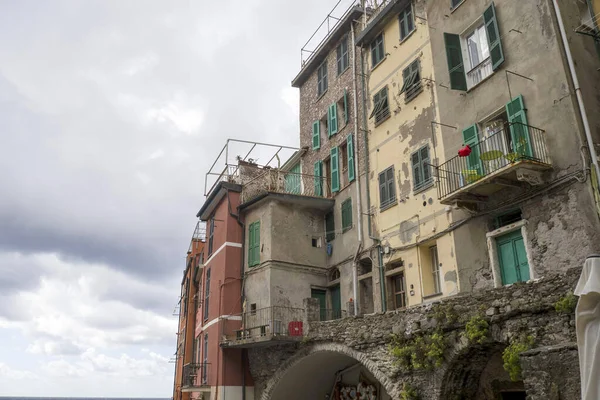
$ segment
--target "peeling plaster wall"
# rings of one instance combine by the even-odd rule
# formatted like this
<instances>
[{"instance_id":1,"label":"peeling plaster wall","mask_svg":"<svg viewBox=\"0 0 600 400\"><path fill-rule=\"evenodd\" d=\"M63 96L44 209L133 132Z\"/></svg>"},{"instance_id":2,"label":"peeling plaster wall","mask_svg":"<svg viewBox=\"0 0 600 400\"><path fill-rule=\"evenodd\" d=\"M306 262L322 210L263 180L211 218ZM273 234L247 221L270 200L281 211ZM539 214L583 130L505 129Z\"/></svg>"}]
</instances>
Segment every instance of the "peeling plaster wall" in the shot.
<instances>
[{"instance_id":1,"label":"peeling plaster wall","mask_svg":"<svg viewBox=\"0 0 600 400\"><path fill-rule=\"evenodd\" d=\"M435 127L435 139L432 135L432 122L438 119L436 87L430 82L435 80L426 11L425 1L418 1L413 4L415 19L415 31L401 43L398 20L392 17L383 30L386 59L373 68L370 64L370 55L367 45L364 50L367 61L369 97L367 104L368 114L372 111L374 95L387 85L390 117L376 125L374 118L368 120L370 168L369 180L371 200L371 211L374 215L376 234L381 238L383 245L388 246L393 250L384 258L386 264L403 259L405 266L404 270L408 305L432 300L425 297L434 293L433 284L432 266L428 256L430 246L437 246L441 270L442 296L458 293L460 289L455 260L451 257L453 244L449 235L439 233L447 229L451 221L451 215L439 201L435 182L430 186L414 191L415 180L410 156L423 146L428 146L430 161L434 165L444 153L440 127ZM407 101L404 94L399 94L403 81L403 70L418 58L420 65L422 92ZM394 166L395 188L397 203L384 209L380 209L379 174L390 166ZM388 302L393 301L393 289L388 277Z\"/></svg>"},{"instance_id":2,"label":"peeling plaster wall","mask_svg":"<svg viewBox=\"0 0 600 400\"><path fill-rule=\"evenodd\" d=\"M516 3L510 0L496 0L495 4L505 60L501 67L485 80L467 92L451 90L443 36L444 32L460 34L475 22L489 5L488 0L475 0L464 2L448 16L446 0L430 0L427 7L428 20L430 24L431 44L434 56L434 67L438 83L449 88L438 87L440 122L459 127L456 131L445 127L443 137L446 159L454 156L463 143L462 129L481 121L496 110L503 108L510 99L507 82L507 70L526 76L533 81L509 74L510 88L513 98L520 94L524 99L529 125L545 130L546 147L554 168L543 176L546 183L582 169L580 147L586 143L574 95L568 95L572 89L550 0L538 0ZM459 268L459 280L464 290L485 288L493 284L485 234L493 229L492 222L495 216L512 208L520 207L527 226L529 255L537 276L565 269L569 265L582 262L586 256L600 249L600 223L595 212L589 180L583 184L570 181L550 191L535 195L534 190L544 188L547 184L525 190L506 188L491 195L488 203L480 206L486 213L475 218L455 231L455 253ZM581 82L591 82L585 89L597 96L598 72L592 72L590 65L596 65L596 61L585 59L579 67L585 77ZM571 26L579 9L573 0L561 0L561 8L568 8L565 18ZM573 37L575 52L585 58L589 48L581 43L583 39ZM517 202L519 196L523 197L532 192L528 200ZM454 220L465 218L453 210ZM597 99L592 99L589 106L594 107Z\"/></svg>"}]
</instances>

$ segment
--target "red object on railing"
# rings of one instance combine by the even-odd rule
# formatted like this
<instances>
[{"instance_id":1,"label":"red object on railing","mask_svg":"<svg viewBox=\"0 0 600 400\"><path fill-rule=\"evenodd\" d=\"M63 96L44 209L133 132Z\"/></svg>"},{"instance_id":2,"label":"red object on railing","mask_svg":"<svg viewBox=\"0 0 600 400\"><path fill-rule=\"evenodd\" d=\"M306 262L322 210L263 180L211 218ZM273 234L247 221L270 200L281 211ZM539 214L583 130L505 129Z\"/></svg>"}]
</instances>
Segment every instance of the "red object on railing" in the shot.
<instances>
[{"instance_id":1,"label":"red object on railing","mask_svg":"<svg viewBox=\"0 0 600 400\"><path fill-rule=\"evenodd\" d=\"M458 156L461 157L466 157L470 155L472 150L471 149L469 145L467 144L462 148L458 150Z\"/></svg>"},{"instance_id":2,"label":"red object on railing","mask_svg":"<svg viewBox=\"0 0 600 400\"><path fill-rule=\"evenodd\" d=\"M303 322L301 321L293 321L289 323L288 327L290 336L303 336Z\"/></svg>"}]
</instances>

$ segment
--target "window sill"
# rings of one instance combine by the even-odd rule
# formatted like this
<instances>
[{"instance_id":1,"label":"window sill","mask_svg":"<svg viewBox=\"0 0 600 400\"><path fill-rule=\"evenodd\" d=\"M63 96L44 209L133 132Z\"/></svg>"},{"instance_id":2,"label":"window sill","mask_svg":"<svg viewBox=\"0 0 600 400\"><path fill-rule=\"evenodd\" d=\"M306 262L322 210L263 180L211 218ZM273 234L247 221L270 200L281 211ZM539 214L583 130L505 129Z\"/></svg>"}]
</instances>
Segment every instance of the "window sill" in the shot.
<instances>
[{"instance_id":1,"label":"window sill","mask_svg":"<svg viewBox=\"0 0 600 400\"><path fill-rule=\"evenodd\" d=\"M466 0L463 0L460 2L455 6L452 8L451 6L451 14L455 12L463 3L465 3Z\"/></svg>"},{"instance_id":2,"label":"window sill","mask_svg":"<svg viewBox=\"0 0 600 400\"><path fill-rule=\"evenodd\" d=\"M342 234L343 234L351 230L352 228L352 226L345 228L342 229Z\"/></svg>"},{"instance_id":3,"label":"window sill","mask_svg":"<svg viewBox=\"0 0 600 400\"><path fill-rule=\"evenodd\" d=\"M400 45L407 41L416 31L416 25L415 28L404 38L402 40L401 38L399 43Z\"/></svg>"},{"instance_id":4,"label":"window sill","mask_svg":"<svg viewBox=\"0 0 600 400\"><path fill-rule=\"evenodd\" d=\"M385 211L389 209L398 204L398 201L396 199L391 202L392 203L387 204L384 206L380 206L380 213Z\"/></svg>"},{"instance_id":5,"label":"window sill","mask_svg":"<svg viewBox=\"0 0 600 400\"><path fill-rule=\"evenodd\" d=\"M384 56L378 63L371 67L371 72L373 71L386 60L387 56Z\"/></svg>"},{"instance_id":6,"label":"window sill","mask_svg":"<svg viewBox=\"0 0 600 400\"><path fill-rule=\"evenodd\" d=\"M413 195L415 195L423 192L426 191L434 186L434 181L433 179L428 183L427 183L422 186L418 188L413 188Z\"/></svg>"},{"instance_id":7,"label":"window sill","mask_svg":"<svg viewBox=\"0 0 600 400\"><path fill-rule=\"evenodd\" d=\"M324 92L317 96L316 100L314 101L316 102L320 101L324 96L327 92L329 90L325 90Z\"/></svg>"},{"instance_id":8,"label":"window sill","mask_svg":"<svg viewBox=\"0 0 600 400\"><path fill-rule=\"evenodd\" d=\"M443 292L439 292L437 293L432 294L424 296L423 295L423 300L424 300L437 297L443 295Z\"/></svg>"}]
</instances>

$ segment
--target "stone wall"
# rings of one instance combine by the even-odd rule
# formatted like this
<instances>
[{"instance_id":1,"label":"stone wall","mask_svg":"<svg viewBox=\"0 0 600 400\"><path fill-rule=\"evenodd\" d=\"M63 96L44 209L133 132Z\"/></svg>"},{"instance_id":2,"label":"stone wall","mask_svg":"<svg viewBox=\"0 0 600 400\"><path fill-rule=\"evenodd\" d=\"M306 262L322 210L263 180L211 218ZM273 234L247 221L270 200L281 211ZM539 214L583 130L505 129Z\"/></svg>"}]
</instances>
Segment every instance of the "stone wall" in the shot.
<instances>
[{"instance_id":1,"label":"stone wall","mask_svg":"<svg viewBox=\"0 0 600 400\"><path fill-rule=\"evenodd\" d=\"M267 398L283 374L293 373L294 365L314 353L326 351L344 353L361 362L380 382L392 398L399 398L403 383L410 383L418 392L423 400L472 399L491 388L512 389L524 383L530 400L551 399L558 392L556 399L574 400L579 398L579 381L574 318L574 314L560 314L555 309L553 304L575 287L581 268L573 268L564 274L544 277L537 281L452 297L439 303L413 307L405 310L325 322L308 322L306 336L302 343L250 350L251 371L256 383L256 398ZM429 335L439 331L444 335L445 347L442 365L427 371L403 371L389 351L393 336L410 341L419 336ZM524 379L520 384L499 380L480 383L483 371L497 369L498 355L510 342L528 335L534 339L533 349L523 354L521 358ZM489 322L489 334L481 344L470 344L463 334L466 322L477 314Z\"/></svg>"}]
</instances>

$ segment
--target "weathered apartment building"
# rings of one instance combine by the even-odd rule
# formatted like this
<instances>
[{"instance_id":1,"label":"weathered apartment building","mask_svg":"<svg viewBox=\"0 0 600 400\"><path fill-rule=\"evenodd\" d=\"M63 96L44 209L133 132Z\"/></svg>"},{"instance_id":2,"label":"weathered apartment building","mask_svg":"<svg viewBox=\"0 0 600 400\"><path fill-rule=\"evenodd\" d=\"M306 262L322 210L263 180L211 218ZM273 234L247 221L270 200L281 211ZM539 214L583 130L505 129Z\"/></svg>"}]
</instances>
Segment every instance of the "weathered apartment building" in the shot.
<instances>
[{"instance_id":1,"label":"weathered apartment building","mask_svg":"<svg viewBox=\"0 0 600 400\"><path fill-rule=\"evenodd\" d=\"M511 0L396 0L353 5L337 17L322 41L309 54L292 83L300 92L299 148L229 139L207 176L207 198L197 216L207 225L207 237L202 259L191 276L198 294L193 351L176 370L176 384L183 379L182 393L204 399L280 399L347 398L352 390L374 399L398 398L407 382L418 388L423 399L469 398L496 399L547 398L548 387L569 381L560 398L576 399L577 366L559 378L549 370L542 380L525 375L537 371L531 360L556 357L541 347L530 357L521 379L513 382L502 368L501 353L529 316L519 314L513 295L528 296L512 285L521 282L539 298L535 284L581 264L588 255L600 250L600 228L596 169L600 138L600 56L597 1ZM458 340L451 352L459 361L446 360L440 370L417 376L395 373L389 347L391 333L411 338L433 326L422 303L472 305L465 315L487 306L486 318L511 310L511 316L490 318L495 342L466 351ZM576 349L567 341L575 335L571 323L551 322L561 334L534 327L540 345L559 345L561 358L576 363ZM495 306L490 308L478 293L494 289ZM556 318L543 312L534 324L548 324ZM386 335L371 330L371 319L390 331ZM269 161L259 166L252 152ZM472 366L463 361L473 350ZM511 305L501 306L505 291Z\"/></svg>"}]
</instances>

